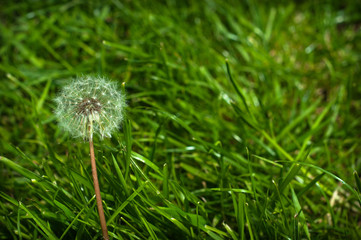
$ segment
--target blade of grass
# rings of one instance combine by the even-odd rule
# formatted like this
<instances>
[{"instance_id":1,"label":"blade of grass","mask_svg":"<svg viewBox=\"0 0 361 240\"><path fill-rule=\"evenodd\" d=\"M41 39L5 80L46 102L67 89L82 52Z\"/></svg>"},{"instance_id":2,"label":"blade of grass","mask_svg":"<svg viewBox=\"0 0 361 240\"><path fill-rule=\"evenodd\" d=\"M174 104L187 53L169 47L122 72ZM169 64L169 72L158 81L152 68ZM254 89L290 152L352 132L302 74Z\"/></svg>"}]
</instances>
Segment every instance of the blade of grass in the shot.
<instances>
[{"instance_id":1,"label":"blade of grass","mask_svg":"<svg viewBox=\"0 0 361 240\"><path fill-rule=\"evenodd\" d=\"M129 175L130 160L132 152L132 139L131 126L131 122L129 121L125 121L124 126L125 144L126 149L125 160L125 182L126 182Z\"/></svg>"},{"instance_id":2,"label":"blade of grass","mask_svg":"<svg viewBox=\"0 0 361 240\"><path fill-rule=\"evenodd\" d=\"M237 94L241 99L248 113L251 114L251 113L246 102L246 100L244 96L239 89L237 85L233 79L231 73L229 65L229 62L227 58L225 62L226 63L226 67L228 76L230 81L231 81L232 85L234 88Z\"/></svg>"},{"instance_id":3,"label":"blade of grass","mask_svg":"<svg viewBox=\"0 0 361 240\"><path fill-rule=\"evenodd\" d=\"M235 233L231 227L227 224L224 222L222 224L228 233L232 238L234 240L238 240L238 239Z\"/></svg>"},{"instance_id":4,"label":"blade of grass","mask_svg":"<svg viewBox=\"0 0 361 240\"><path fill-rule=\"evenodd\" d=\"M122 174L118 164L113 154L112 153L113 164L115 168L116 172L121 183L124 191L125 191L126 195L129 196L129 194L128 190L127 185L123 176L123 174Z\"/></svg>"},{"instance_id":5,"label":"blade of grass","mask_svg":"<svg viewBox=\"0 0 361 240\"><path fill-rule=\"evenodd\" d=\"M299 217L301 220L303 227L304 230L308 239L310 240L311 238L309 230L307 224L305 216L302 210L302 208L299 202L297 195L296 195L292 186L292 184L290 187L292 195L292 198L294 206L296 213L298 213L296 217L295 215L295 218L299 216Z\"/></svg>"},{"instance_id":6,"label":"blade of grass","mask_svg":"<svg viewBox=\"0 0 361 240\"><path fill-rule=\"evenodd\" d=\"M290 183L298 173L302 166L302 165L295 163L297 164L293 164L292 166L286 175L286 176L282 182L280 183L279 190L281 194L282 194L285 189Z\"/></svg>"},{"instance_id":7,"label":"blade of grass","mask_svg":"<svg viewBox=\"0 0 361 240\"><path fill-rule=\"evenodd\" d=\"M139 194L148 183L147 181L146 181L126 199L127 200L123 202L120 207L117 208L111 217L110 216L107 222L107 225L111 224L115 218L115 217L119 215L124 208Z\"/></svg>"},{"instance_id":8,"label":"blade of grass","mask_svg":"<svg viewBox=\"0 0 361 240\"><path fill-rule=\"evenodd\" d=\"M165 198L168 199L169 199L169 192L168 181L169 175L168 166L166 162L163 166L163 193Z\"/></svg>"},{"instance_id":9,"label":"blade of grass","mask_svg":"<svg viewBox=\"0 0 361 240\"><path fill-rule=\"evenodd\" d=\"M358 171L354 171L353 175L354 175L355 180L357 188L357 189L361 195L361 181L359 176L357 172Z\"/></svg>"},{"instance_id":10,"label":"blade of grass","mask_svg":"<svg viewBox=\"0 0 361 240\"><path fill-rule=\"evenodd\" d=\"M297 193L297 197L300 198L301 196L312 188L325 174L326 173L323 173L319 175L315 178L308 184Z\"/></svg>"}]
</instances>

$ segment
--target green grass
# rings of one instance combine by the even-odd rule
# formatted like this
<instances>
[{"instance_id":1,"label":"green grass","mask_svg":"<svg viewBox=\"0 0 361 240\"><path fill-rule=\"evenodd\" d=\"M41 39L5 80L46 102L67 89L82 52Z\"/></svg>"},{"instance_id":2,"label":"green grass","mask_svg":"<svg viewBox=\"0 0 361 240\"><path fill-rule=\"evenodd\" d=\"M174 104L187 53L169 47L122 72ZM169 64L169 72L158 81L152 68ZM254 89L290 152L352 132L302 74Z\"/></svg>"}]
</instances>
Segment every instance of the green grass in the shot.
<instances>
[{"instance_id":1,"label":"green grass","mask_svg":"<svg viewBox=\"0 0 361 240\"><path fill-rule=\"evenodd\" d=\"M69 137L59 129L53 114L55 93L73 77L83 74L102 74L120 83L124 82L127 93L127 119L111 139L95 140L98 171L108 228L112 239L361 239L361 184L359 176L361 172L360 142L361 132L361 25L360 4L355 1L296 1L299 3L264 1L118 1L33 1L1 4L0 15L0 228L0 239L100 239L101 234L95 201L87 142Z\"/></svg>"}]
</instances>

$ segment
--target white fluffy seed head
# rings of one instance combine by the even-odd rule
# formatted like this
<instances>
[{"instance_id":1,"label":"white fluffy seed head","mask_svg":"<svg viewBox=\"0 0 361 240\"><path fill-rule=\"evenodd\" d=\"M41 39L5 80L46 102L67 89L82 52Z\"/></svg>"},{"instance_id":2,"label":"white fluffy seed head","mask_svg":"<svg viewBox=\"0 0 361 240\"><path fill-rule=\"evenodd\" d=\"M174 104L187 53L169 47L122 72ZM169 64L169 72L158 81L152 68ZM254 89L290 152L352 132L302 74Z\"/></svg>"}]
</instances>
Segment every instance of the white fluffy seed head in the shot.
<instances>
[{"instance_id":1,"label":"white fluffy seed head","mask_svg":"<svg viewBox=\"0 0 361 240\"><path fill-rule=\"evenodd\" d=\"M81 137L85 139L92 138L93 135L97 135L102 138L107 137L111 137L112 132L119 127L124 117L124 111L126 106L124 93L118 90L117 84L102 77L87 76L83 76L71 81L68 85L64 86L62 90L55 99L57 107L55 111L60 127L75 137Z\"/></svg>"}]
</instances>

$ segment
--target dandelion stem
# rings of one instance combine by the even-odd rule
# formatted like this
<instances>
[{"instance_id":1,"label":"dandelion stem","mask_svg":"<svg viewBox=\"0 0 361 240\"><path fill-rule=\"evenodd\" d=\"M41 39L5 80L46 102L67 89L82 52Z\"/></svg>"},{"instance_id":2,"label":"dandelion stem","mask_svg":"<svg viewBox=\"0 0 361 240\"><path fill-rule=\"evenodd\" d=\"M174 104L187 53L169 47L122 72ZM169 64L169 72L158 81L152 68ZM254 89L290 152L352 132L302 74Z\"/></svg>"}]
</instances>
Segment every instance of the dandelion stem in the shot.
<instances>
[{"instance_id":1,"label":"dandelion stem","mask_svg":"<svg viewBox=\"0 0 361 240\"><path fill-rule=\"evenodd\" d=\"M103 239L107 240L109 239L104 212L101 198L99 185L97 173L94 151L93 139L89 137L90 154L92 170L93 181L94 183L94 188L96 196L96 199L99 217L103 236Z\"/></svg>"}]
</instances>

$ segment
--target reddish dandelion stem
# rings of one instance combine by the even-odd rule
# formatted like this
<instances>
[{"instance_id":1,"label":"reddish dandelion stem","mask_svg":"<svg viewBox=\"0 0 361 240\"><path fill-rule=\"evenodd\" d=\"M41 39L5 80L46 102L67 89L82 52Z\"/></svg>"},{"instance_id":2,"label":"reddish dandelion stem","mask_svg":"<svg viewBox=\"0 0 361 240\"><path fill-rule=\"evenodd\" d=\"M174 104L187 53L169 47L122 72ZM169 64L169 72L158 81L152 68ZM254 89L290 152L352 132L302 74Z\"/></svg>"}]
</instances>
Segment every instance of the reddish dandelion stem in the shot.
<instances>
[{"instance_id":1,"label":"reddish dandelion stem","mask_svg":"<svg viewBox=\"0 0 361 240\"><path fill-rule=\"evenodd\" d=\"M94 187L95 192L98 211L101 227L102 231L103 239L108 240L109 240L108 230L107 229L105 217L102 202L99 185L98 180L94 151L94 148L93 141L90 137L89 141L90 149L90 156L91 160L92 172Z\"/></svg>"}]
</instances>

